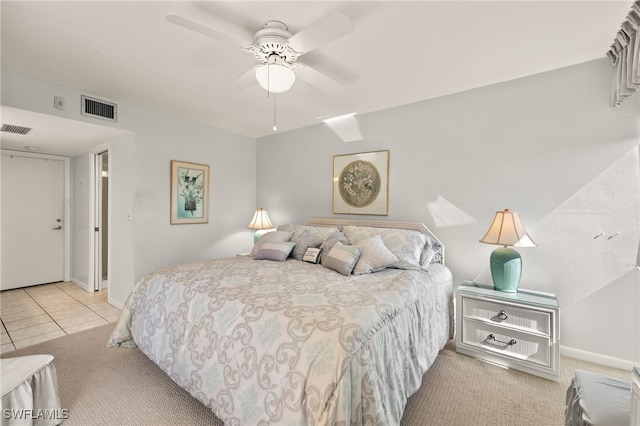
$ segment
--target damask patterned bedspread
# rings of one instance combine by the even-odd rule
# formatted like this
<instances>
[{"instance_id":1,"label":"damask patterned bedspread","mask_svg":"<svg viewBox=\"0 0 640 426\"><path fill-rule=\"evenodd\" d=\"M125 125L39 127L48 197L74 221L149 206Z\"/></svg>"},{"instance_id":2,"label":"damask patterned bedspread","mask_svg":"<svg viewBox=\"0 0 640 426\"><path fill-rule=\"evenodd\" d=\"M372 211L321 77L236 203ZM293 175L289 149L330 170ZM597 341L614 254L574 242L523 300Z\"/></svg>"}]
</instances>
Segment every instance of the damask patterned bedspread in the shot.
<instances>
[{"instance_id":1,"label":"damask patterned bedspread","mask_svg":"<svg viewBox=\"0 0 640 426\"><path fill-rule=\"evenodd\" d=\"M451 335L451 273L442 265L433 265L426 271L390 269L362 276L344 276L321 266L291 259L282 263L239 256L231 258L194 262L160 270L146 276L133 289L109 342L109 346L137 346L177 383L210 408L227 425L293 424L298 425L399 424L407 398L420 387L422 376Z\"/></svg>"}]
</instances>

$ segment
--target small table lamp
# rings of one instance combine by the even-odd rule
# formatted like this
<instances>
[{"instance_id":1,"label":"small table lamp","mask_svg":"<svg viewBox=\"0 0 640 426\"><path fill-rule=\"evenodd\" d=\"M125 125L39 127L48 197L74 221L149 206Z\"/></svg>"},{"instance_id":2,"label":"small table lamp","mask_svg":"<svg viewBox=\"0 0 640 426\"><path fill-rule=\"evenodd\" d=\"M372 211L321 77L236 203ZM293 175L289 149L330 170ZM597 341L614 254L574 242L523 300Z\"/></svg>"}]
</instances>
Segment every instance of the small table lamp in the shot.
<instances>
[{"instance_id":1,"label":"small table lamp","mask_svg":"<svg viewBox=\"0 0 640 426\"><path fill-rule=\"evenodd\" d=\"M515 245L527 247L534 247L536 246L527 233L519 218L518 214L507 209L503 211L498 211L490 228L480 242L490 244L502 245L503 247L496 248L492 253L490 257L490 262L491 272L495 290L506 292L516 292L520 281L522 270L522 263L520 254L514 249L507 247Z\"/></svg>"},{"instance_id":2,"label":"small table lamp","mask_svg":"<svg viewBox=\"0 0 640 426\"><path fill-rule=\"evenodd\" d=\"M260 207L255 213L248 227L249 229L253 229L257 230L254 235L254 244L258 241L260 237L266 233L268 229L272 229L274 227L269 218L269 216L266 210Z\"/></svg>"}]
</instances>

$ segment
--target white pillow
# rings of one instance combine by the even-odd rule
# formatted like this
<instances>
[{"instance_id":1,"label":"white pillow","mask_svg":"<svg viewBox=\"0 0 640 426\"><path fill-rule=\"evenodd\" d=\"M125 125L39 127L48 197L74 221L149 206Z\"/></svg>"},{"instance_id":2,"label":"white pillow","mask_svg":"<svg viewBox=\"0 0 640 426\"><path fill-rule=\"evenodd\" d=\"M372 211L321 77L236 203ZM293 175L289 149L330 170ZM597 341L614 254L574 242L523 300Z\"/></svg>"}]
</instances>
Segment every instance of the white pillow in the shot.
<instances>
[{"instance_id":1,"label":"white pillow","mask_svg":"<svg viewBox=\"0 0 640 426\"><path fill-rule=\"evenodd\" d=\"M376 272L393 265L398 262L398 257L391 252L385 245L381 236L379 235L375 235L362 241L357 245L361 250L361 255L357 262L353 271L353 275L361 275Z\"/></svg>"},{"instance_id":2,"label":"white pillow","mask_svg":"<svg viewBox=\"0 0 640 426\"><path fill-rule=\"evenodd\" d=\"M302 258L303 261L315 264L318 264L320 260L320 256L322 252L323 249L321 248L308 247L304 254Z\"/></svg>"},{"instance_id":3,"label":"white pillow","mask_svg":"<svg viewBox=\"0 0 640 426\"><path fill-rule=\"evenodd\" d=\"M288 224L285 224L278 226L277 231L285 231L291 233L293 237L307 231L313 236L318 238L324 241L331 235L336 232L340 230L336 227L312 226L308 225Z\"/></svg>"},{"instance_id":4,"label":"white pillow","mask_svg":"<svg viewBox=\"0 0 640 426\"><path fill-rule=\"evenodd\" d=\"M425 245L424 249L421 255L420 262L421 266L427 267L437 258L438 254L440 254L442 249L442 245L431 237L427 237L427 241Z\"/></svg>"},{"instance_id":5,"label":"white pillow","mask_svg":"<svg viewBox=\"0 0 640 426\"><path fill-rule=\"evenodd\" d=\"M422 252L427 242L427 235L421 233L417 231L391 228L383 228L367 227L347 225L343 227L343 231L352 244L358 244L364 240L374 235L380 235L385 245L392 253L398 257L398 261L391 267L402 269L417 270L422 269L420 262Z\"/></svg>"},{"instance_id":6,"label":"white pillow","mask_svg":"<svg viewBox=\"0 0 640 426\"><path fill-rule=\"evenodd\" d=\"M265 234L257 241L253 248L251 252L251 256L255 256L263 244L270 242L287 242L291 240L291 235L289 232L279 231L273 231Z\"/></svg>"}]
</instances>

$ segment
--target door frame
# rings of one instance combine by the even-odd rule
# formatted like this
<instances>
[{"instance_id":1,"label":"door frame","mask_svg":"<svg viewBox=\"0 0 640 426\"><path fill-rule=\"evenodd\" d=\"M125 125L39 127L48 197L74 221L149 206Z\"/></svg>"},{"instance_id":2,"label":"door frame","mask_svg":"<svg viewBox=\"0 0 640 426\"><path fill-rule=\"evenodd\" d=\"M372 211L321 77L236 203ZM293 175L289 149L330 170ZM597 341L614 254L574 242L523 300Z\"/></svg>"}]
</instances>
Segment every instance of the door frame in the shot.
<instances>
[{"instance_id":1,"label":"door frame","mask_svg":"<svg viewBox=\"0 0 640 426\"><path fill-rule=\"evenodd\" d=\"M71 230L72 226L71 205L71 157L47 154L0 149L0 154L19 156L30 158L47 159L51 160L62 161L64 166L64 215L63 230L64 236L63 263L63 280L68 283L71 279Z\"/></svg>"},{"instance_id":2,"label":"door frame","mask_svg":"<svg viewBox=\"0 0 640 426\"><path fill-rule=\"evenodd\" d=\"M109 152L109 144L107 143L92 148L89 153L89 174L91 184L89 188L89 251L88 260L89 264L88 273L88 286L87 291L91 292L102 289L101 268L101 259L100 255L101 247L101 232L96 232L95 227L101 228L101 224L98 220L99 216L96 208L100 194L98 186L102 183L98 175L100 169L96 167L97 162L100 158L100 153ZM109 187L107 196L108 198L108 223L107 238L110 242L109 234L110 232L111 212L111 188ZM110 278L111 260L111 245L109 244L107 251L107 258L108 268L107 274ZM108 169L111 170L111 159L109 155L108 162Z\"/></svg>"}]
</instances>

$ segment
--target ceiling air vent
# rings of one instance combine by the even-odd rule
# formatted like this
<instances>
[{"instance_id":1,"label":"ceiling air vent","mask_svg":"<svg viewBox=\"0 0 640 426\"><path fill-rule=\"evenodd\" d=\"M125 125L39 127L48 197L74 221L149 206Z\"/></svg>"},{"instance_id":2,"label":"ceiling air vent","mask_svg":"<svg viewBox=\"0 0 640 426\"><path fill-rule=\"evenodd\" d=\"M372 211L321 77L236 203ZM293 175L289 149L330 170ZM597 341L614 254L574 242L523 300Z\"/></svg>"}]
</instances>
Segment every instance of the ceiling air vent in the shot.
<instances>
[{"instance_id":1,"label":"ceiling air vent","mask_svg":"<svg viewBox=\"0 0 640 426\"><path fill-rule=\"evenodd\" d=\"M82 115L88 116L115 122L117 121L117 105L113 103L107 102L86 96L82 95L81 97L82 107Z\"/></svg>"},{"instance_id":2,"label":"ceiling air vent","mask_svg":"<svg viewBox=\"0 0 640 426\"><path fill-rule=\"evenodd\" d=\"M2 124L0 131L5 132L16 134L26 135L32 129L27 127L20 126L7 124Z\"/></svg>"}]
</instances>

